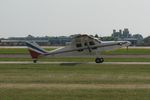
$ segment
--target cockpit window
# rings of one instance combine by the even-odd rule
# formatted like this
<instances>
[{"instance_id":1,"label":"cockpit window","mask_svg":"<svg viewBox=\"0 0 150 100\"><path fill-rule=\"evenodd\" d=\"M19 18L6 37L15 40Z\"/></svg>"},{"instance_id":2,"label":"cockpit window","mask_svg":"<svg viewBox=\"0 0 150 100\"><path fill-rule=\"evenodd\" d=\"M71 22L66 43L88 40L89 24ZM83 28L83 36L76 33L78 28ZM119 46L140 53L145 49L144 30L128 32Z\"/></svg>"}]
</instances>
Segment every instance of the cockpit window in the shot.
<instances>
[{"instance_id":1,"label":"cockpit window","mask_svg":"<svg viewBox=\"0 0 150 100\"><path fill-rule=\"evenodd\" d=\"M76 46L77 47L82 47L82 44L81 43L77 43Z\"/></svg>"},{"instance_id":2,"label":"cockpit window","mask_svg":"<svg viewBox=\"0 0 150 100\"><path fill-rule=\"evenodd\" d=\"M90 41L89 44L90 45L95 45L94 41Z\"/></svg>"}]
</instances>

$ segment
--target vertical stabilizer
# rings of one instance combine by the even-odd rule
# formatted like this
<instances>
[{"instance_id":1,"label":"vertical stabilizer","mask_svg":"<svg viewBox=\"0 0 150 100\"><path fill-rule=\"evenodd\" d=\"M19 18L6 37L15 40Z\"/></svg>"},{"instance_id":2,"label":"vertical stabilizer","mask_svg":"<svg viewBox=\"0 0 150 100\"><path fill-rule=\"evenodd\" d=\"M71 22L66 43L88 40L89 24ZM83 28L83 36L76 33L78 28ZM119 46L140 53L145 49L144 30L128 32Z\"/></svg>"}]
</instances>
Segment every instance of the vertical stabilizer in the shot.
<instances>
[{"instance_id":1,"label":"vertical stabilizer","mask_svg":"<svg viewBox=\"0 0 150 100\"><path fill-rule=\"evenodd\" d=\"M37 43L33 42L26 42L26 44L28 48L30 54L32 58L34 63L36 63L37 60L40 55L46 55L48 52L40 47Z\"/></svg>"}]
</instances>

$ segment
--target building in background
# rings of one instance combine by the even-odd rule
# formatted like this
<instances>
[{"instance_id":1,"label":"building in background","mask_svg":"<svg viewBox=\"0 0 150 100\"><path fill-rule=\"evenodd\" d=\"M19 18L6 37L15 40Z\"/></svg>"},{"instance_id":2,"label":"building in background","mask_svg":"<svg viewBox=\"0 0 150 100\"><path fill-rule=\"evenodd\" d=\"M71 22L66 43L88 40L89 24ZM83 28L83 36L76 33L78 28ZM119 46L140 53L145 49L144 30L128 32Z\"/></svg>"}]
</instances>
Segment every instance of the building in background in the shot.
<instances>
[{"instance_id":1,"label":"building in background","mask_svg":"<svg viewBox=\"0 0 150 100\"><path fill-rule=\"evenodd\" d=\"M0 41L0 45L3 46L25 46L25 41L33 41L39 44L39 45L46 46L51 46L49 45L56 46L61 46L65 45L66 42L70 42L71 38L69 37L64 36L56 37L47 37L49 36L41 37L35 37L31 35L26 36L28 37L11 37L7 39L1 39Z\"/></svg>"},{"instance_id":2,"label":"building in background","mask_svg":"<svg viewBox=\"0 0 150 100\"><path fill-rule=\"evenodd\" d=\"M115 30L113 30L113 32L111 36L115 39L113 40L126 41L130 41L132 45L139 45L143 44L143 36L139 34L132 35L131 33L130 33L128 28L126 28L122 31L123 30L119 30L118 32Z\"/></svg>"},{"instance_id":3,"label":"building in background","mask_svg":"<svg viewBox=\"0 0 150 100\"><path fill-rule=\"evenodd\" d=\"M38 43L39 45L46 46L62 46L66 45L66 43L70 42L73 35L69 36L65 36L53 37L48 36L42 37L35 37L31 35L26 36L28 37L12 37L5 39L6 38L1 38L0 41L0 46L25 46L25 41L34 41ZM149 38L145 38L145 40L141 34L134 34L132 35L129 30L130 29L126 28L122 31L121 29L118 31L117 32L114 28L112 35L110 36L99 37L97 33L95 36L96 37L103 41L129 41L131 42L133 46L139 46L146 45L150 44L149 42Z\"/></svg>"}]
</instances>

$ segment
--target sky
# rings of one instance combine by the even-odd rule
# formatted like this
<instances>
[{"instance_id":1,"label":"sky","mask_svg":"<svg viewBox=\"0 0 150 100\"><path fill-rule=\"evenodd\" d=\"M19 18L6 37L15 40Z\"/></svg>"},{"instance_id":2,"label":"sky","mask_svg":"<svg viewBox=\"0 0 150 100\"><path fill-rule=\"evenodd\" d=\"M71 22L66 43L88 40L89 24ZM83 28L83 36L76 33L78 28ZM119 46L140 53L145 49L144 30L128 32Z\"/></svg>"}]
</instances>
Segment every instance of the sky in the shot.
<instances>
[{"instance_id":1,"label":"sky","mask_svg":"<svg viewBox=\"0 0 150 100\"><path fill-rule=\"evenodd\" d=\"M95 35L93 34L97 34L100 36L110 36L112 33L113 29L119 30L120 29L129 28L130 33L135 34L141 34L145 37L150 35L150 0L0 0L0 38L3 37L18 37L30 35L37 36L68 36L74 34L81 33L81 34L85 33Z\"/></svg>"}]
</instances>

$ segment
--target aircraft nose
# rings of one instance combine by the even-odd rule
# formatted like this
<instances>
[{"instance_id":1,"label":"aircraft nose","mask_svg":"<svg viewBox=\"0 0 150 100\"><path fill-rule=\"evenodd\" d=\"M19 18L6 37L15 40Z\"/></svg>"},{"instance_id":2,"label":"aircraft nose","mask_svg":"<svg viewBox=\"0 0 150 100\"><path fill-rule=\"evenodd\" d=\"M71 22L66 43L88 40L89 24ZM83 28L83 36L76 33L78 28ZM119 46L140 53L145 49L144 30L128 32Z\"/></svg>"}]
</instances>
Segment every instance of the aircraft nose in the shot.
<instances>
[{"instance_id":1,"label":"aircraft nose","mask_svg":"<svg viewBox=\"0 0 150 100\"><path fill-rule=\"evenodd\" d=\"M127 46L131 45L131 42L129 41L127 41Z\"/></svg>"}]
</instances>

